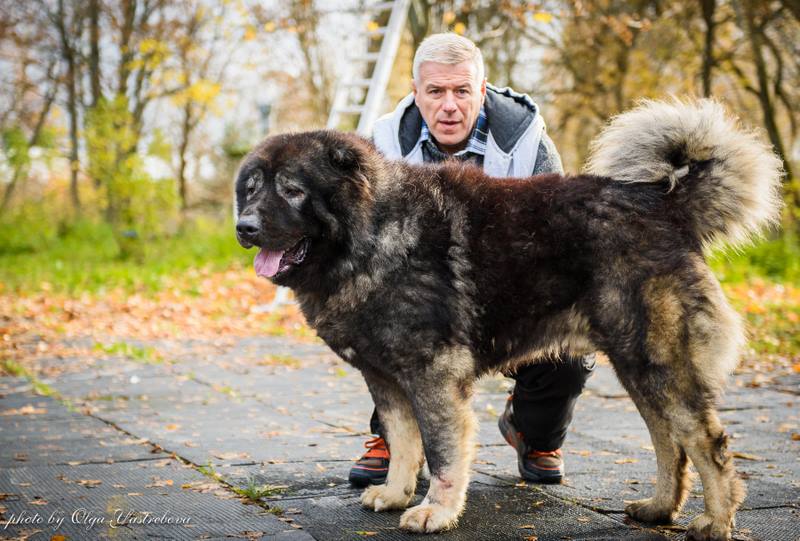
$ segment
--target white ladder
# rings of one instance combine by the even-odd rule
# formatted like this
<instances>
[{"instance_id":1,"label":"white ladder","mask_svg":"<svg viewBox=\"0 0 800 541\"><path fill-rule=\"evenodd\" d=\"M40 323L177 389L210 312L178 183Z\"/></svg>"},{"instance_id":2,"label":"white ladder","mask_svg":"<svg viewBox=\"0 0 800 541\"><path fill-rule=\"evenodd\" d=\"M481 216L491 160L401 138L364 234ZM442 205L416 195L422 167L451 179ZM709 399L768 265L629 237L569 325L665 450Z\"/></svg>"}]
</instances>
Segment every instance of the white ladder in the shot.
<instances>
[{"instance_id":1,"label":"white ladder","mask_svg":"<svg viewBox=\"0 0 800 541\"><path fill-rule=\"evenodd\" d=\"M383 27L377 27L369 32L369 36L380 35L382 40L379 52L362 54L350 57L348 64L362 66L365 70L370 64L375 63L371 76L367 78L354 76L356 69L344 70L344 75L339 79L332 107L327 124L327 129L338 129L343 114L358 115L357 134L367 137L371 135L372 127L379 114L407 18L411 0L397 0L387 2L381 2L365 6L369 13L378 13L391 10L387 25ZM283 306L296 303L290 296L290 290L285 287L278 287L275 297L271 303L256 307L253 311L262 312L273 312ZM366 96L362 103L358 102L352 91L360 88L367 88Z\"/></svg>"},{"instance_id":2,"label":"white ladder","mask_svg":"<svg viewBox=\"0 0 800 541\"><path fill-rule=\"evenodd\" d=\"M355 77L356 70L351 68L339 79L332 107L327 124L327 129L338 129L342 115L358 115L357 134L367 137L371 135L372 127L380 112L387 86L398 50L412 0L396 0L391 2L382 2L365 6L368 11L374 13L391 10L387 25L383 27L379 27L369 32L369 36L380 35L382 39L379 52L350 56L348 66L363 66L365 70L374 63L371 75L364 77ZM361 103L362 93L354 94L352 89L367 88L366 96Z\"/></svg>"}]
</instances>

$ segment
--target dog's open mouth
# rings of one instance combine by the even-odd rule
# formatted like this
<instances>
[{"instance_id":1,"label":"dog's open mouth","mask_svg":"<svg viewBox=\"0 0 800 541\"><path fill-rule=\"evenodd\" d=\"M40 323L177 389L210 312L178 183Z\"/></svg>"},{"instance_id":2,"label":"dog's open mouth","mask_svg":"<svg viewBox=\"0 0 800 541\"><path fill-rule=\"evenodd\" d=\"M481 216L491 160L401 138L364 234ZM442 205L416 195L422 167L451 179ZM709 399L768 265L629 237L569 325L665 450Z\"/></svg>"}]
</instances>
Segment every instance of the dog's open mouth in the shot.
<instances>
[{"instance_id":1,"label":"dog's open mouth","mask_svg":"<svg viewBox=\"0 0 800 541\"><path fill-rule=\"evenodd\" d=\"M307 238L303 238L292 247L286 250L276 251L271 251L261 248L255 258L254 265L257 275L262 277L271 278L277 275L285 272L291 268L302 263L306 256L311 241Z\"/></svg>"}]
</instances>

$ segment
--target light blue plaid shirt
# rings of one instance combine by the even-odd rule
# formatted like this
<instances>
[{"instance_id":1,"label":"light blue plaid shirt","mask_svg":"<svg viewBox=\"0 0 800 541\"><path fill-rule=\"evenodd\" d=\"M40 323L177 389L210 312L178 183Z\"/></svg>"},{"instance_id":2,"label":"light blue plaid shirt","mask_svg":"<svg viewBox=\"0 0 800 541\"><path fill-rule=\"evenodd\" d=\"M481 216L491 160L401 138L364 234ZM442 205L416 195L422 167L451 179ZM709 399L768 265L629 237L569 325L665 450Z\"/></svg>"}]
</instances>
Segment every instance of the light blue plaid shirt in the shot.
<instances>
[{"instance_id":1,"label":"light blue plaid shirt","mask_svg":"<svg viewBox=\"0 0 800 541\"><path fill-rule=\"evenodd\" d=\"M468 153L476 154L481 156L485 156L488 136L488 121L483 104L480 109L476 124L469 139L466 147L452 155L454 157L459 157ZM424 119L423 118L419 142L432 141L430 131Z\"/></svg>"}]
</instances>

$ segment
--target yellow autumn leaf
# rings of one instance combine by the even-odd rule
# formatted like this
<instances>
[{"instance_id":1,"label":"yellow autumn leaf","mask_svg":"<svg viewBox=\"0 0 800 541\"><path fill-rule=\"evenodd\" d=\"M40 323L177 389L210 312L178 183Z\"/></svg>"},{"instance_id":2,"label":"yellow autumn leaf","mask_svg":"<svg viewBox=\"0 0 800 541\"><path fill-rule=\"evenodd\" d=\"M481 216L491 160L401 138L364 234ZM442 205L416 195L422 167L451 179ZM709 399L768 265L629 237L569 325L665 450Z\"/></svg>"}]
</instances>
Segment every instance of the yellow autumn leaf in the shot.
<instances>
[{"instance_id":1,"label":"yellow autumn leaf","mask_svg":"<svg viewBox=\"0 0 800 541\"><path fill-rule=\"evenodd\" d=\"M545 12L537 12L533 14L533 19L538 22L546 23L550 23L553 19L553 15L549 13Z\"/></svg>"},{"instance_id":2,"label":"yellow autumn leaf","mask_svg":"<svg viewBox=\"0 0 800 541\"><path fill-rule=\"evenodd\" d=\"M273 21L269 21L264 24L264 30L267 32L274 32L276 28L276 23Z\"/></svg>"},{"instance_id":3,"label":"yellow autumn leaf","mask_svg":"<svg viewBox=\"0 0 800 541\"><path fill-rule=\"evenodd\" d=\"M377 31L380 27L380 25L375 21L370 20L367 24L367 31L370 33Z\"/></svg>"},{"instance_id":4,"label":"yellow autumn leaf","mask_svg":"<svg viewBox=\"0 0 800 541\"><path fill-rule=\"evenodd\" d=\"M453 31L457 34L462 35L465 33L466 29L466 25L461 22L457 22L453 27Z\"/></svg>"},{"instance_id":5,"label":"yellow autumn leaf","mask_svg":"<svg viewBox=\"0 0 800 541\"><path fill-rule=\"evenodd\" d=\"M203 103L209 103L220 93L221 89L220 85L206 80L200 80L190 86L187 90L187 94L190 99L196 102Z\"/></svg>"},{"instance_id":6,"label":"yellow autumn leaf","mask_svg":"<svg viewBox=\"0 0 800 541\"><path fill-rule=\"evenodd\" d=\"M252 41L256 36L256 31L253 25L247 25L245 29L244 38L245 41Z\"/></svg>"},{"instance_id":7,"label":"yellow autumn leaf","mask_svg":"<svg viewBox=\"0 0 800 541\"><path fill-rule=\"evenodd\" d=\"M455 20L456 16L456 14L452 11L448 11L443 14L443 21L445 25L449 25L450 24Z\"/></svg>"},{"instance_id":8,"label":"yellow autumn leaf","mask_svg":"<svg viewBox=\"0 0 800 541\"><path fill-rule=\"evenodd\" d=\"M158 40L150 38L146 38L141 41L139 45L139 49L142 54L147 54L160 52L164 52L166 49L166 44Z\"/></svg>"}]
</instances>

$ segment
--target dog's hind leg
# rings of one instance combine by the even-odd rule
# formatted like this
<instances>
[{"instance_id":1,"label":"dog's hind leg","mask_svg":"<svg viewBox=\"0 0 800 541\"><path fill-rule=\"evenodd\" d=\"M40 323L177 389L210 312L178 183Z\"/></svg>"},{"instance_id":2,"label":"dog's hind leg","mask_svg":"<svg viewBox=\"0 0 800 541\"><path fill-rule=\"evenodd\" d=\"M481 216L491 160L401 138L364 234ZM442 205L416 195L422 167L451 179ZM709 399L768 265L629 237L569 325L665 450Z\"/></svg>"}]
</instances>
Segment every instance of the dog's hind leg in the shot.
<instances>
[{"instance_id":1,"label":"dog's hind leg","mask_svg":"<svg viewBox=\"0 0 800 541\"><path fill-rule=\"evenodd\" d=\"M363 372L375 404L391 454L386 484L369 486L362 494L361 501L363 506L378 511L406 508L414 495L417 481L417 475L423 461L422 441L410 403L405 394L396 383L391 383L382 376L367 371Z\"/></svg>"},{"instance_id":2,"label":"dog's hind leg","mask_svg":"<svg viewBox=\"0 0 800 541\"><path fill-rule=\"evenodd\" d=\"M703 484L705 512L690 523L687 532L687 540L724 540L730 538L735 513L745 497L744 485L735 472L732 456L727 449L727 437L717 415L715 406L727 375L735 366L745 340L740 318L728 304L717 281L710 272L705 272L692 290L694 295L684 301L689 310L685 328L687 361L683 366L675 366L681 382L682 408L676 408L673 423L681 445L698 472Z\"/></svg>"},{"instance_id":3,"label":"dog's hind leg","mask_svg":"<svg viewBox=\"0 0 800 541\"><path fill-rule=\"evenodd\" d=\"M429 533L450 529L455 526L464 508L471 464L474 456L476 423L471 404L473 377L471 373L471 357L465 358L468 353L454 352L454 357L439 365L449 368L448 373L439 372L434 375L432 371L413 383L414 389L409 392L422 436L427 461L431 476L429 489L423 501L418 505L407 510L400 519L400 527L414 532ZM464 366L469 365L468 373L454 374L451 368L460 364Z\"/></svg>"},{"instance_id":4,"label":"dog's hind leg","mask_svg":"<svg viewBox=\"0 0 800 541\"><path fill-rule=\"evenodd\" d=\"M627 338L616 343L621 347L610 355L620 377L648 424L656 450L659 469L656 496L649 501L635 503L626 509L632 516L646 520L661 520L677 512L688 485L682 466L684 453L695 466L702 481L704 492L705 512L691 522L687 531L687 540L725 540L730 538L734 515L744 496L744 486L736 475L724 432L715 410L715 405L727 374L735 365L743 340L739 318L727 304L717 282L707 270L701 269L682 278L664 277L653 279L641 289L645 310L628 309L627 313L647 313L646 322L638 333L636 321L628 327Z\"/></svg>"},{"instance_id":5,"label":"dog's hind leg","mask_svg":"<svg viewBox=\"0 0 800 541\"><path fill-rule=\"evenodd\" d=\"M714 410L701 415L696 415L685 423L681 431L682 444L698 472L703 484L705 509L703 514L692 520L687 530L687 540L711 540L716 541L730 539L735 513L745 496L745 490L742 481L737 477L731 455L727 449L727 438Z\"/></svg>"}]
</instances>

